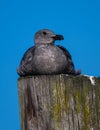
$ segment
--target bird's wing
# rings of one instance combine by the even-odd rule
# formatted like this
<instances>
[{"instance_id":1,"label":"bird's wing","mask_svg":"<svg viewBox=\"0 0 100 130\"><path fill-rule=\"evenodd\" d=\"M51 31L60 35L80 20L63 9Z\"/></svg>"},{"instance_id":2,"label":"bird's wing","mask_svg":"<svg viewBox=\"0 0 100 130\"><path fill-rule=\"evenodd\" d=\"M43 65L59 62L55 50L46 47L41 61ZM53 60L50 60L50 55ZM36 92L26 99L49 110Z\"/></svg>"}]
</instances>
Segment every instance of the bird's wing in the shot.
<instances>
[{"instance_id":1,"label":"bird's wing","mask_svg":"<svg viewBox=\"0 0 100 130\"><path fill-rule=\"evenodd\" d=\"M66 56L67 60L70 60L68 61L72 60L72 58L68 50L62 46L58 45L57 45L63 52Z\"/></svg>"},{"instance_id":2,"label":"bird's wing","mask_svg":"<svg viewBox=\"0 0 100 130\"><path fill-rule=\"evenodd\" d=\"M34 55L35 47L34 45L33 47L29 48L25 53L21 61L18 69L17 68L17 73L21 76L26 76L29 72L31 75L32 71L32 60Z\"/></svg>"},{"instance_id":3,"label":"bird's wing","mask_svg":"<svg viewBox=\"0 0 100 130\"><path fill-rule=\"evenodd\" d=\"M67 63L67 67L65 71L66 71L66 73L70 74L74 74L75 72L74 66L71 55L70 55L69 51L65 48L59 45L57 46L62 50L66 57L67 61L66 65Z\"/></svg>"},{"instance_id":4,"label":"bird's wing","mask_svg":"<svg viewBox=\"0 0 100 130\"><path fill-rule=\"evenodd\" d=\"M81 70L75 70L74 64L73 63L72 58L68 50L65 48L59 45L57 46L62 50L66 57L67 61L67 67L65 71L65 73L73 75L80 75L81 74Z\"/></svg>"}]
</instances>

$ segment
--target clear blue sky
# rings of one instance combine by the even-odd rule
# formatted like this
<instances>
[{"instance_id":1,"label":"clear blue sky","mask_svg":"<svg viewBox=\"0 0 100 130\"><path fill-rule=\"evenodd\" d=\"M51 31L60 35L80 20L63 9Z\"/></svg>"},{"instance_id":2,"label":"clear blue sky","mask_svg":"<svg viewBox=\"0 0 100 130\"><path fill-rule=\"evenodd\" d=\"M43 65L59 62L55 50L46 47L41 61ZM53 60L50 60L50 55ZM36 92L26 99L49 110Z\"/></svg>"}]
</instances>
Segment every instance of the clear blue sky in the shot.
<instances>
[{"instance_id":1,"label":"clear blue sky","mask_svg":"<svg viewBox=\"0 0 100 130\"><path fill-rule=\"evenodd\" d=\"M2 0L0 3L0 47L0 75L1 84L0 87L0 130L20 130L19 117L18 101L18 97L17 80L18 76L16 73L16 69L21 59L23 54L29 47L33 45L33 37L35 32L43 28L47 28L53 30L55 33L64 35L65 41L59 41L55 44L60 44L67 48L70 52L72 56L73 60L75 64L75 67L81 69L83 73L91 75L100 76L100 0L43 0Z\"/></svg>"}]
</instances>

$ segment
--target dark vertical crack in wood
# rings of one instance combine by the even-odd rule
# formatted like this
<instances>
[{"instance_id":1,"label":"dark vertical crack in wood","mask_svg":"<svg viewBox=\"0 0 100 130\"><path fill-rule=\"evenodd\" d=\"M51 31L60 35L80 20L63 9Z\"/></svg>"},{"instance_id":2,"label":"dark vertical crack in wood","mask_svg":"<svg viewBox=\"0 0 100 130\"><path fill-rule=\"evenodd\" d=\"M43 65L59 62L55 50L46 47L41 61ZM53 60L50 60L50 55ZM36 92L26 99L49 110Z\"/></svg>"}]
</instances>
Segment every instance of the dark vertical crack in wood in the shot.
<instances>
[{"instance_id":1,"label":"dark vertical crack in wood","mask_svg":"<svg viewBox=\"0 0 100 130\"><path fill-rule=\"evenodd\" d=\"M24 99L25 103L24 102L25 106L25 126L26 130L30 130L27 128L31 126L28 125L28 121L29 121L33 122L36 127L38 127L38 121L35 109L35 107L32 102L32 97L30 89L30 88L27 84L27 87L25 91Z\"/></svg>"}]
</instances>

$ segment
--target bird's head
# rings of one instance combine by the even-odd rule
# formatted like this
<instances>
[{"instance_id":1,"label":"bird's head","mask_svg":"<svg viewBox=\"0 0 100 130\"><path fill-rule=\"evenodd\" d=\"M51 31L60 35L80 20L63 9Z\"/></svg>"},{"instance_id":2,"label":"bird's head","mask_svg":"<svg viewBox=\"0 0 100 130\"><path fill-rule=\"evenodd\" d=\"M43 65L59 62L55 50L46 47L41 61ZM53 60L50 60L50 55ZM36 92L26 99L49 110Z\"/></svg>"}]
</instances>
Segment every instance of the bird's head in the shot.
<instances>
[{"instance_id":1,"label":"bird's head","mask_svg":"<svg viewBox=\"0 0 100 130\"><path fill-rule=\"evenodd\" d=\"M53 32L52 31L47 29L43 29L43 30L38 31L35 35L34 39L35 45L44 44L52 44L56 41L54 40L62 40L65 38L61 35L57 35Z\"/></svg>"}]
</instances>

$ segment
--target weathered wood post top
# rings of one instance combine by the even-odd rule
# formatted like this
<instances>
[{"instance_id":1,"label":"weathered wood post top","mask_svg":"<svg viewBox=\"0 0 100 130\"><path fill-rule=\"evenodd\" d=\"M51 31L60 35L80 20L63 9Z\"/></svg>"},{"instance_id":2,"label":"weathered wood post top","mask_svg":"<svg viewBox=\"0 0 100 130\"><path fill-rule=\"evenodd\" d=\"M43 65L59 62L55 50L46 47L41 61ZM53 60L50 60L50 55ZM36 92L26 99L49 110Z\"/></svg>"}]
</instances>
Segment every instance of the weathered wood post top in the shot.
<instances>
[{"instance_id":1,"label":"weathered wood post top","mask_svg":"<svg viewBox=\"0 0 100 130\"><path fill-rule=\"evenodd\" d=\"M35 76L27 77L23 78L19 78L18 83L18 89L20 108L20 109L21 130L100 130L100 78L94 78L95 80L95 85L92 85L90 81L87 77L79 76L56 75L55 75L39 75Z\"/></svg>"}]
</instances>

